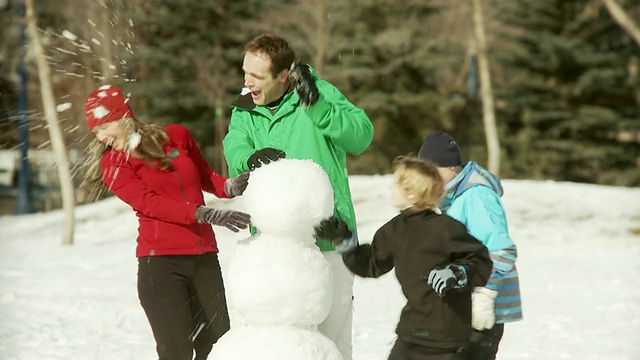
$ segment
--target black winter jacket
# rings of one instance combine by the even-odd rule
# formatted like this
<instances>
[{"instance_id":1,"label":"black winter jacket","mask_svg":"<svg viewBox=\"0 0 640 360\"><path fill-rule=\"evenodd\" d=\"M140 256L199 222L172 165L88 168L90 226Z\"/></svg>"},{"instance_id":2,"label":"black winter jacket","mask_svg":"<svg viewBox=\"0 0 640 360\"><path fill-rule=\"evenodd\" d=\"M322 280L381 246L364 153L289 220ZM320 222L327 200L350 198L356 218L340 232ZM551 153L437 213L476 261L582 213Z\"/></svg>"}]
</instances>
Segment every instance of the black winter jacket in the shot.
<instances>
[{"instance_id":1,"label":"black winter jacket","mask_svg":"<svg viewBox=\"0 0 640 360\"><path fill-rule=\"evenodd\" d=\"M485 285L491 273L492 263L487 248L468 233L464 225L452 218L427 210L422 211L404 210L380 228L375 234L371 244L362 244L350 252L343 254L344 263L354 274L364 277L378 277L388 272L395 267L396 276L407 299L407 303L402 311L396 332L400 339L410 343L445 352L466 345L470 336L471 328L471 291L473 287ZM463 266L466 270L468 281L467 286L462 289L448 291L443 298L438 296L424 279L433 268L445 266L452 263Z\"/></svg>"}]
</instances>

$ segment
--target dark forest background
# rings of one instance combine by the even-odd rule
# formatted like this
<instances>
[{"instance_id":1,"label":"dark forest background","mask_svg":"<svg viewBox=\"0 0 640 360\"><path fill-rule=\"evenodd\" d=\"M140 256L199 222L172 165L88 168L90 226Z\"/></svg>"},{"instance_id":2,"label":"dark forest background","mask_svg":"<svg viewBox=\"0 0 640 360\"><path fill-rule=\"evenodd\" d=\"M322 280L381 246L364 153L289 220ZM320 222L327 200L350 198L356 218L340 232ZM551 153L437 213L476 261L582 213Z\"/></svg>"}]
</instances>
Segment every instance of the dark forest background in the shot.
<instances>
[{"instance_id":1,"label":"dark forest background","mask_svg":"<svg viewBox=\"0 0 640 360\"><path fill-rule=\"evenodd\" d=\"M465 157L484 164L487 158L473 30L471 1L460 0L96 0L36 0L37 19L52 72L52 80L68 148L83 152L90 136L84 124L83 102L88 93L105 83L118 85L131 95L135 115L143 121L184 124L191 129L213 168L224 172L220 144L228 123L230 103L242 88L241 64L244 44L259 33L271 31L291 40L301 60L314 66L321 77L335 84L353 103L366 110L375 126L374 142L364 154L349 159L351 174L376 174L388 172L394 156L417 152L425 134L436 129L446 130L458 139ZM501 155L500 176L508 178L546 179L640 187L640 46L614 21L600 0L485 0L483 4ZM18 71L22 52L29 77L27 84L31 149L47 149L48 141L34 56L21 41L22 19L17 0L2 0L0 6L0 149L15 149L18 144L18 97L21 83ZM617 1L633 19L640 19L640 0Z\"/></svg>"}]
</instances>

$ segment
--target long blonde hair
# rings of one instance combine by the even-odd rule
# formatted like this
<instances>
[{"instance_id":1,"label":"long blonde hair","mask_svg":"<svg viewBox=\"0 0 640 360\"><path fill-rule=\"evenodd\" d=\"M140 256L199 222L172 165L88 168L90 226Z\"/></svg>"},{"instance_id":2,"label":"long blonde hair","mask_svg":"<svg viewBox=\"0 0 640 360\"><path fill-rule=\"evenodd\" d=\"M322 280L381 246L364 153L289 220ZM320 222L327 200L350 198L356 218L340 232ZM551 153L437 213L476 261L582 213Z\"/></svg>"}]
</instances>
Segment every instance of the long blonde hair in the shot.
<instances>
[{"instance_id":1,"label":"long blonde hair","mask_svg":"<svg viewBox=\"0 0 640 360\"><path fill-rule=\"evenodd\" d=\"M410 200L412 204L412 208L419 211L427 209L435 209L441 201L445 193L445 185L443 180L438 171L437 167L433 164L412 156L403 156L396 158L393 162L394 173L397 177L397 183L400 189L404 194L406 198Z\"/></svg>"},{"instance_id":2,"label":"long blonde hair","mask_svg":"<svg viewBox=\"0 0 640 360\"><path fill-rule=\"evenodd\" d=\"M152 124L145 124L132 117L126 117L117 121L118 125L123 129L125 134L139 133L141 137L140 143L135 150L135 156L143 161L150 166L156 167L162 169L166 169L172 167L162 147L170 141L169 137L164 129L164 125ZM103 176L100 164L102 158L105 152L111 147L94 138L87 147L88 151L87 158L83 164L83 181L81 186L88 188L89 200L97 200L102 198L107 187L103 184Z\"/></svg>"}]
</instances>

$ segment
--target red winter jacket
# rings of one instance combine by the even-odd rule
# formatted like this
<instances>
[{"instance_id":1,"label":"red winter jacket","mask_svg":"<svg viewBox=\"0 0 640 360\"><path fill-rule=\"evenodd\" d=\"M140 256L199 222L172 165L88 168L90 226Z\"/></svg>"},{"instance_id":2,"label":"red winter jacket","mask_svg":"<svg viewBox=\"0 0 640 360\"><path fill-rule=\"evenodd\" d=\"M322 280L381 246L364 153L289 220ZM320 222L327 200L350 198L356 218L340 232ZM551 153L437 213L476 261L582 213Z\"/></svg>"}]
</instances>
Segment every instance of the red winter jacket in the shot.
<instances>
[{"instance_id":1,"label":"red winter jacket","mask_svg":"<svg viewBox=\"0 0 640 360\"><path fill-rule=\"evenodd\" d=\"M129 156L124 152L111 149L105 152L101 160L101 166L104 184L118 197L134 209L139 220L136 256L185 255L192 255L219 251L211 225L207 224L198 224L195 219L195 213L198 205L204 205L203 190L222 198L229 198L224 191L225 178L211 170L190 133L186 128L180 125L168 125L165 129L171 142L163 147L174 169L162 170L147 164L141 160Z\"/></svg>"}]
</instances>

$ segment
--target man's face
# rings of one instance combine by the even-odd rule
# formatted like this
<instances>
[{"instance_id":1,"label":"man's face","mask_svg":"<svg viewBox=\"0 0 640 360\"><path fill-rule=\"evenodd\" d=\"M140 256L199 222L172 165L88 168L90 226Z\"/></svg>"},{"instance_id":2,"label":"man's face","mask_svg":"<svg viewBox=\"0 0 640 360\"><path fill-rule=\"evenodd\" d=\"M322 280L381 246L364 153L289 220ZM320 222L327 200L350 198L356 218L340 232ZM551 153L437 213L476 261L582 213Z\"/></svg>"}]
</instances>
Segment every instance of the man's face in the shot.
<instances>
[{"instance_id":1,"label":"man's face","mask_svg":"<svg viewBox=\"0 0 640 360\"><path fill-rule=\"evenodd\" d=\"M279 99L286 92L288 85L287 80L288 70L283 71L274 78L271 72L271 60L265 55L247 52L244 57L243 63L244 81L244 85L250 90L253 101L256 105L266 105Z\"/></svg>"}]
</instances>

